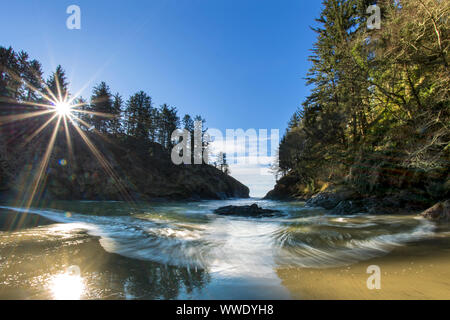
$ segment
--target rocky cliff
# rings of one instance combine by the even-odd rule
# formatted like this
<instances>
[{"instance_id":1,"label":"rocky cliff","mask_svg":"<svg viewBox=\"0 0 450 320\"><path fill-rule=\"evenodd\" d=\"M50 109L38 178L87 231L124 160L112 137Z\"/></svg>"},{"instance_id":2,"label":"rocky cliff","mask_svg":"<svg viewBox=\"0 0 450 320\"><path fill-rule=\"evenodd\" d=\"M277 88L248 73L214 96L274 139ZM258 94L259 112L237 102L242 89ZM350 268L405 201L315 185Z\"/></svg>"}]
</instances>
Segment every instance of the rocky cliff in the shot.
<instances>
[{"instance_id":1,"label":"rocky cliff","mask_svg":"<svg viewBox=\"0 0 450 320\"><path fill-rule=\"evenodd\" d=\"M62 128L50 157L47 169L44 174L43 187L38 190L37 198L43 198L68 200L187 200L237 198L249 198L249 189L234 178L209 165L185 165L177 166L171 163L170 152L157 143L143 143L126 136L117 137L105 135L101 137L93 133L86 133L100 158L94 154L73 128L70 133L72 148L71 152ZM2 186L0 192L25 196L30 193L33 182L45 153L48 140L44 137L40 139L47 142L40 144L30 144L23 148L15 147L3 153L0 182Z\"/></svg>"},{"instance_id":2,"label":"rocky cliff","mask_svg":"<svg viewBox=\"0 0 450 320\"><path fill-rule=\"evenodd\" d=\"M318 182L307 185L301 183L299 178L293 174L289 174L280 179L275 186L265 197L265 199L280 200L301 200L306 202L306 206L315 207L321 207L337 215L366 213L375 214L388 214L411 213L423 211L439 201L445 201L449 196L448 173L444 172L439 175L420 176L415 178L414 184L406 185L400 181L401 177L390 175L387 183L377 186L377 188L371 192L364 191L348 182L342 180L339 182ZM436 192L427 186L435 184L441 186L440 192Z\"/></svg>"}]
</instances>

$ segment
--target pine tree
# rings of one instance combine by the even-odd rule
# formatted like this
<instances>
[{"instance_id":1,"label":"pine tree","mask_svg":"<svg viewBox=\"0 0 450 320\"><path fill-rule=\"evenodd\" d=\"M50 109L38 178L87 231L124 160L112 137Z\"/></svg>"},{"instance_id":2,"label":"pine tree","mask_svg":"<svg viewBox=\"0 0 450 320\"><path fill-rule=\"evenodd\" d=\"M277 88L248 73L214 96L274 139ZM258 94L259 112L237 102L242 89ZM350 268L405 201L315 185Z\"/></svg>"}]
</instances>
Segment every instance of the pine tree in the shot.
<instances>
[{"instance_id":1,"label":"pine tree","mask_svg":"<svg viewBox=\"0 0 450 320\"><path fill-rule=\"evenodd\" d=\"M227 160L227 154L223 152L220 152L217 158L217 165L221 171L228 175L231 173Z\"/></svg>"},{"instance_id":2,"label":"pine tree","mask_svg":"<svg viewBox=\"0 0 450 320\"><path fill-rule=\"evenodd\" d=\"M206 126L206 119L199 115L197 115L194 119L194 131L197 131L202 136L198 138L200 139L194 139L193 144L194 142L194 148L193 150L199 149L202 151L203 157L203 161L205 164L209 164L208 163L209 154L205 154L210 143L209 138L207 134L208 129Z\"/></svg>"},{"instance_id":3,"label":"pine tree","mask_svg":"<svg viewBox=\"0 0 450 320\"><path fill-rule=\"evenodd\" d=\"M91 117L88 113L84 112L78 112L74 111L74 113L75 117L73 118L75 122L77 122L80 127L86 131L90 130L94 126L90 123ZM74 99L73 103L77 106L76 109L89 112L90 108L89 104L88 104L87 100L80 96ZM78 119L82 120L80 121L76 120Z\"/></svg>"},{"instance_id":4,"label":"pine tree","mask_svg":"<svg viewBox=\"0 0 450 320\"><path fill-rule=\"evenodd\" d=\"M19 98L19 93L21 86L21 82L19 78L20 74L19 65L17 55L11 47L7 49L3 47L0 47L0 97L16 100Z\"/></svg>"},{"instance_id":5,"label":"pine tree","mask_svg":"<svg viewBox=\"0 0 450 320\"><path fill-rule=\"evenodd\" d=\"M171 136L174 131L178 128L179 124L179 118L177 114L177 109L169 106L166 104L160 105L158 123L159 141L161 145L168 149L172 146Z\"/></svg>"},{"instance_id":6,"label":"pine tree","mask_svg":"<svg viewBox=\"0 0 450 320\"><path fill-rule=\"evenodd\" d=\"M36 60L32 60L28 62L27 68L24 70L23 77L24 81L28 84L25 88L25 100L30 101L43 101L41 92L43 92L43 84L42 75L43 77L42 65Z\"/></svg>"},{"instance_id":7,"label":"pine tree","mask_svg":"<svg viewBox=\"0 0 450 320\"><path fill-rule=\"evenodd\" d=\"M13 98L14 100L21 101L29 101L42 102L41 94L39 94L43 89L43 82L42 77L43 73L41 64L36 60L29 60L29 55L23 51L15 53L12 48L7 49L0 46L0 96Z\"/></svg>"},{"instance_id":8,"label":"pine tree","mask_svg":"<svg viewBox=\"0 0 450 320\"><path fill-rule=\"evenodd\" d=\"M49 90L51 98L55 99L58 101L63 101L67 98L69 94L68 89L68 85L66 75L61 65L58 65L55 72L50 76L46 83L47 90Z\"/></svg>"},{"instance_id":9,"label":"pine tree","mask_svg":"<svg viewBox=\"0 0 450 320\"><path fill-rule=\"evenodd\" d=\"M140 91L129 98L126 108L125 113L126 130L127 134L140 140L144 142L150 141L150 137L154 134L156 126L155 127L154 109L152 106L152 102L151 97L144 92Z\"/></svg>"},{"instance_id":10,"label":"pine tree","mask_svg":"<svg viewBox=\"0 0 450 320\"><path fill-rule=\"evenodd\" d=\"M297 178L299 184L296 189L315 192L320 182L344 182L352 185L362 192L371 192L393 187L398 181L413 185L419 171L428 175L432 172L434 177L425 191L436 197L449 191L431 192L445 180L443 173L449 170L449 146L450 139L448 102L450 81L448 64L450 44L448 40L449 28L446 19L450 3L444 1L424 0L393 1L387 0L377 1L382 13L382 30L368 30L366 8L376 1L352 0L325 0L321 17L317 20L321 26L316 28L317 38L311 58L312 66L307 79L312 88L311 93L289 122L288 129L280 144L279 151L279 171L284 174L288 172Z\"/></svg>"},{"instance_id":11,"label":"pine tree","mask_svg":"<svg viewBox=\"0 0 450 320\"><path fill-rule=\"evenodd\" d=\"M123 100L120 94L116 93L113 97L112 113L113 117L110 121L110 127L112 134L117 135L122 133L122 128L121 124L123 108Z\"/></svg>"},{"instance_id":12,"label":"pine tree","mask_svg":"<svg viewBox=\"0 0 450 320\"><path fill-rule=\"evenodd\" d=\"M91 95L90 111L93 113L90 118L89 122L94 126L97 131L104 133L110 133L113 119L115 114L112 97L109 86L104 82L102 82L95 87L94 86L92 97Z\"/></svg>"},{"instance_id":13,"label":"pine tree","mask_svg":"<svg viewBox=\"0 0 450 320\"><path fill-rule=\"evenodd\" d=\"M192 133L194 129L194 121L189 114L187 114L183 117L182 122L183 128L188 131Z\"/></svg>"}]
</instances>

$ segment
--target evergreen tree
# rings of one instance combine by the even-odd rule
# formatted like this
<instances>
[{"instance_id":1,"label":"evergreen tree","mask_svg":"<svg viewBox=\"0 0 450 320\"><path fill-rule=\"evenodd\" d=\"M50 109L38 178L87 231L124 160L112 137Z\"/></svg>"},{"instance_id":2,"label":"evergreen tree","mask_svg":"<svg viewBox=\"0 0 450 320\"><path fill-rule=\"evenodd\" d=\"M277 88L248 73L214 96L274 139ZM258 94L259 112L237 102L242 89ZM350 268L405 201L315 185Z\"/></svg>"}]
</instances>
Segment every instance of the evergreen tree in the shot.
<instances>
[{"instance_id":1,"label":"evergreen tree","mask_svg":"<svg viewBox=\"0 0 450 320\"><path fill-rule=\"evenodd\" d=\"M50 93L51 98L55 99L58 101L64 101L68 96L68 85L66 76L65 72L61 66L62 65L58 65L55 72L51 75L47 81L46 86Z\"/></svg>"},{"instance_id":2,"label":"evergreen tree","mask_svg":"<svg viewBox=\"0 0 450 320\"><path fill-rule=\"evenodd\" d=\"M73 121L78 121L78 125L83 129L86 131L90 130L94 126L90 123L91 117L92 116L85 112L74 112L75 116ZM75 108L84 111L90 111L90 107L87 101L87 100L80 96L76 98L75 98L73 102L77 107ZM82 120L80 121L76 120L78 119Z\"/></svg>"},{"instance_id":3,"label":"evergreen tree","mask_svg":"<svg viewBox=\"0 0 450 320\"><path fill-rule=\"evenodd\" d=\"M28 84L25 88L25 94L24 99L28 101L43 101L42 95L39 93L43 91L43 82L42 78L43 76L42 65L36 60L32 60L28 62L27 67L24 71L23 78L26 82Z\"/></svg>"},{"instance_id":4,"label":"evergreen tree","mask_svg":"<svg viewBox=\"0 0 450 320\"><path fill-rule=\"evenodd\" d=\"M122 117L123 100L120 94L116 93L113 97L112 113L113 117L110 121L110 129L112 133L112 134L117 135L122 133L122 127L121 123Z\"/></svg>"},{"instance_id":5,"label":"evergreen tree","mask_svg":"<svg viewBox=\"0 0 450 320\"><path fill-rule=\"evenodd\" d=\"M172 133L178 128L179 124L179 118L177 114L177 109L169 106L166 104L160 105L158 121L159 143L167 149L171 148L172 144L171 137Z\"/></svg>"},{"instance_id":6,"label":"evergreen tree","mask_svg":"<svg viewBox=\"0 0 450 320\"><path fill-rule=\"evenodd\" d=\"M94 87L92 97L91 95L90 111L93 113L90 118L89 122L94 126L97 131L104 133L110 133L115 113L112 96L109 86L105 82L101 82L101 83Z\"/></svg>"},{"instance_id":7,"label":"evergreen tree","mask_svg":"<svg viewBox=\"0 0 450 320\"><path fill-rule=\"evenodd\" d=\"M206 119L199 115L197 115L194 119L194 131L198 131L201 136L197 140L197 142L195 138L193 142L194 144L194 149L192 150L200 149L202 150L202 154L205 154L210 142L207 133L208 129L206 126ZM203 157L203 162L208 165L208 160L209 154L208 154Z\"/></svg>"},{"instance_id":8,"label":"evergreen tree","mask_svg":"<svg viewBox=\"0 0 450 320\"><path fill-rule=\"evenodd\" d=\"M0 46L0 96L11 98L18 101L42 101L42 97L39 93L43 88L43 82L42 77L43 73L41 64L36 60L29 60L29 55L23 51L15 53L12 48L7 49Z\"/></svg>"},{"instance_id":9,"label":"evergreen tree","mask_svg":"<svg viewBox=\"0 0 450 320\"><path fill-rule=\"evenodd\" d=\"M0 47L0 97L2 97L15 100L19 98L19 93L21 86L21 82L19 78L20 74L19 65L17 55L11 47L7 49L3 47Z\"/></svg>"},{"instance_id":10,"label":"evergreen tree","mask_svg":"<svg viewBox=\"0 0 450 320\"><path fill-rule=\"evenodd\" d=\"M183 128L188 131L192 133L194 129L194 121L189 114L187 114L183 117L182 122Z\"/></svg>"},{"instance_id":11,"label":"evergreen tree","mask_svg":"<svg viewBox=\"0 0 450 320\"><path fill-rule=\"evenodd\" d=\"M217 158L217 165L221 171L228 175L231 173L227 160L227 154L223 152L220 152Z\"/></svg>"},{"instance_id":12,"label":"evergreen tree","mask_svg":"<svg viewBox=\"0 0 450 320\"><path fill-rule=\"evenodd\" d=\"M156 125L155 127L154 109L152 106L152 102L151 97L144 92L140 91L129 98L126 108L125 112L126 130L127 134L138 139L142 141L150 141L150 137L155 134Z\"/></svg>"},{"instance_id":13,"label":"evergreen tree","mask_svg":"<svg viewBox=\"0 0 450 320\"><path fill-rule=\"evenodd\" d=\"M310 95L289 122L288 129L279 146L279 169L282 174L288 173L296 177L299 185L296 189L314 192L326 182L348 182L362 192L392 188L393 181L400 181L404 184L413 184L419 172L434 172L433 186L425 187L428 194L438 185L443 186L443 172L449 171L449 91L450 81L448 65L449 45L448 39L449 29L446 19L450 3L431 0L396 1L384 0L377 2L383 14L381 30L368 30L366 22L368 16L364 10L375 1L351 0L325 0L321 17L317 20L321 26L316 28L317 38L311 59L312 65L307 79L312 88ZM440 190L441 194L448 194L448 190Z\"/></svg>"}]
</instances>

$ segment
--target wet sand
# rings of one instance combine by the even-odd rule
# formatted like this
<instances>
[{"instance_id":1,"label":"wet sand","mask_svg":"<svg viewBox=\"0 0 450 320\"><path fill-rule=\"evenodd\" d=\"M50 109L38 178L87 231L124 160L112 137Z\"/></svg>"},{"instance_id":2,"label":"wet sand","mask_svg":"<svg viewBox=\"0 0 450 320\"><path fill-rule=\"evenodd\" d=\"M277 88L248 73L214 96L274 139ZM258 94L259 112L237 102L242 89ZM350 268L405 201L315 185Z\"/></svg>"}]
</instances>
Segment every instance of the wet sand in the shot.
<instances>
[{"instance_id":1,"label":"wet sand","mask_svg":"<svg viewBox=\"0 0 450 320\"><path fill-rule=\"evenodd\" d=\"M208 276L201 270L191 270L181 267L174 267L146 261L141 261L106 252L100 244L98 237L94 237L67 224L59 224L38 216L1 210L0 219L0 300L32 300L55 299L70 300L79 299L168 299L184 298L189 299L197 290L201 290L208 281ZM80 269L80 277L64 277L73 265Z\"/></svg>"},{"instance_id":2,"label":"wet sand","mask_svg":"<svg viewBox=\"0 0 450 320\"><path fill-rule=\"evenodd\" d=\"M426 300L430 299L445 300L450 299L450 242L447 235L440 235L436 239L409 244L397 248L386 256L365 261L346 267L324 269L282 268L277 271L283 285L289 289L294 299L315 300L380 300L384 299L391 300ZM367 286L367 280L371 274L365 273L370 265L378 265L381 270L381 290L369 290Z\"/></svg>"},{"instance_id":3,"label":"wet sand","mask_svg":"<svg viewBox=\"0 0 450 320\"><path fill-rule=\"evenodd\" d=\"M101 246L98 239L81 232L76 235L72 233L69 238L56 240L52 239L40 239L36 241L32 241L25 236L13 246L0 248L0 300L40 300L55 299L59 300L110 299L118 300L127 299L142 299L146 300L175 299L182 297L189 299L191 294L204 286L208 278L202 270L191 270L127 258L106 252ZM69 280L65 276L74 265L80 269L80 277Z\"/></svg>"}]
</instances>

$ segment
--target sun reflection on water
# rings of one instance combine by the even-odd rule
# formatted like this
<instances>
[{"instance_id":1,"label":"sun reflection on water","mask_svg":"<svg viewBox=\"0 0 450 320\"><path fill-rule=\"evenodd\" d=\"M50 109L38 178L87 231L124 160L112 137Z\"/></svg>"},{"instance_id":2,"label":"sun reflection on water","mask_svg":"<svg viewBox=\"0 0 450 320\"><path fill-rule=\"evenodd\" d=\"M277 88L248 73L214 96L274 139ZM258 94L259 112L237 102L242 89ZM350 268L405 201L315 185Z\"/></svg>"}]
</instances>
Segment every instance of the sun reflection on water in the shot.
<instances>
[{"instance_id":1,"label":"sun reflection on water","mask_svg":"<svg viewBox=\"0 0 450 320\"><path fill-rule=\"evenodd\" d=\"M51 291L55 300L80 300L85 288L84 281L83 279L77 271L80 270L76 267L71 267L72 269L63 274L56 275L51 281Z\"/></svg>"}]
</instances>

